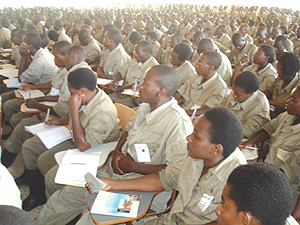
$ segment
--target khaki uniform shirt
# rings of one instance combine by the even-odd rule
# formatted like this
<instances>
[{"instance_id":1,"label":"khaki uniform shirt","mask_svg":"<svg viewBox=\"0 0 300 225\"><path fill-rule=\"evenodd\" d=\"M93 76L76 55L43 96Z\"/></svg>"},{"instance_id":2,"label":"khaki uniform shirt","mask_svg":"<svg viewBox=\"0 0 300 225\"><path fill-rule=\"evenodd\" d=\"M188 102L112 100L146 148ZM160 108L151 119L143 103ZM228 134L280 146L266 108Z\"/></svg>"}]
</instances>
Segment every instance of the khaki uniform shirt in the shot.
<instances>
[{"instance_id":1,"label":"khaki uniform shirt","mask_svg":"<svg viewBox=\"0 0 300 225\"><path fill-rule=\"evenodd\" d=\"M222 192L228 177L235 168L239 166L247 163L245 158L241 151L237 148L226 158L216 166L208 170L207 174L200 178L204 165L204 161L201 159L193 159L188 156L184 156L174 163L170 164L167 168L159 172L160 179L165 190L170 190L174 189L179 191L179 195L176 199L169 213L165 214L157 219L157 223L148 223L151 224L167 224L171 225L176 224L206 224L216 220L217 216L215 212L216 207L221 203ZM211 204L209 204L207 209L201 209L199 205L204 195L214 196Z\"/></svg>"},{"instance_id":2,"label":"khaki uniform shirt","mask_svg":"<svg viewBox=\"0 0 300 225\"><path fill-rule=\"evenodd\" d=\"M176 69L180 78L180 86L184 85L187 81L190 78L197 74L195 69L193 65L188 61L186 60L184 63L177 68Z\"/></svg>"},{"instance_id":3,"label":"khaki uniform shirt","mask_svg":"<svg viewBox=\"0 0 300 225\"><path fill-rule=\"evenodd\" d=\"M171 66L172 64L170 63L171 53L173 49L171 47L167 47L165 51L164 49L161 55L161 60L162 64Z\"/></svg>"},{"instance_id":4,"label":"khaki uniform shirt","mask_svg":"<svg viewBox=\"0 0 300 225\"><path fill-rule=\"evenodd\" d=\"M247 67L242 71L251 71L257 74L260 82L259 89L259 90L264 91L269 89L274 82L275 80L278 76L277 71L273 66L273 65L269 63L266 67L259 71L258 72L259 67L258 65L254 64Z\"/></svg>"},{"instance_id":5,"label":"khaki uniform shirt","mask_svg":"<svg viewBox=\"0 0 300 225\"><path fill-rule=\"evenodd\" d=\"M126 52L123 47L120 43L115 49L108 53L109 54L105 57L102 56L101 60L98 67L102 67L105 74L108 79L113 79L114 75L118 73L119 72L123 77L126 72L126 68L127 68L131 58L130 57Z\"/></svg>"},{"instance_id":6,"label":"khaki uniform shirt","mask_svg":"<svg viewBox=\"0 0 300 225\"><path fill-rule=\"evenodd\" d=\"M125 85L129 85L135 83L135 78L138 78L138 82L141 83L143 82L144 78L146 73L151 67L159 64L156 59L153 56L151 57L143 63L139 63L135 60L133 60L130 64L127 72L123 79L125 79Z\"/></svg>"},{"instance_id":7,"label":"khaki uniform shirt","mask_svg":"<svg viewBox=\"0 0 300 225\"><path fill-rule=\"evenodd\" d=\"M232 69L230 61L227 56L223 53L219 51L218 52L221 56L222 61L220 67L215 71L218 73L228 86L231 86L232 73Z\"/></svg>"},{"instance_id":8,"label":"khaki uniform shirt","mask_svg":"<svg viewBox=\"0 0 300 225\"><path fill-rule=\"evenodd\" d=\"M64 30L60 30L59 32L58 30L58 34L59 34L57 42L62 41L66 41L72 44L72 41L70 37L66 34Z\"/></svg>"},{"instance_id":9,"label":"khaki uniform shirt","mask_svg":"<svg viewBox=\"0 0 300 225\"><path fill-rule=\"evenodd\" d=\"M152 56L156 58L157 58L158 52L160 48L161 45L158 41L155 41L154 45L153 43L153 49Z\"/></svg>"},{"instance_id":10,"label":"khaki uniform shirt","mask_svg":"<svg viewBox=\"0 0 300 225\"><path fill-rule=\"evenodd\" d=\"M198 75L194 76L187 80L186 84L182 85L178 90L178 91L184 99L184 103L183 107L185 110L189 110L196 105L200 107L206 107L211 108L220 106L223 100L227 93L227 86L221 77L216 72L210 79L203 83L203 77Z\"/></svg>"},{"instance_id":11,"label":"khaki uniform shirt","mask_svg":"<svg viewBox=\"0 0 300 225\"><path fill-rule=\"evenodd\" d=\"M189 23L188 24L184 25L186 24L181 24L179 27L179 29L180 33L184 35L185 37L187 35L190 30L193 26Z\"/></svg>"},{"instance_id":12,"label":"khaki uniform shirt","mask_svg":"<svg viewBox=\"0 0 300 225\"><path fill-rule=\"evenodd\" d=\"M127 140L122 148L122 153L129 152L135 161L138 161L134 144L147 144L150 154L151 162L143 162L143 164L150 164L155 165L168 164L175 161L182 156L186 154L186 143L187 145L186 137L193 131L193 127L189 117L183 109L178 105L176 100L173 97L170 101L164 104L152 112L148 103L142 103L139 107L136 114L126 128L128 132ZM115 174L112 170L110 162L107 162L105 166L99 171L100 175L97 177L106 176L112 178L123 179L134 178L142 175L135 173L129 173L122 175Z\"/></svg>"},{"instance_id":13,"label":"khaki uniform shirt","mask_svg":"<svg viewBox=\"0 0 300 225\"><path fill-rule=\"evenodd\" d=\"M222 106L231 110L235 113L240 120L242 124L243 130L244 135L249 138L253 136L257 132L260 130L262 125L270 121L270 116L268 99L266 97L262 92L258 90L258 91L254 92L253 95L243 102L238 102L234 100L233 95L233 91L229 94L222 104Z\"/></svg>"},{"instance_id":14,"label":"khaki uniform shirt","mask_svg":"<svg viewBox=\"0 0 300 225\"><path fill-rule=\"evenodd\" d=\"M111 100L103 90L97 88L97 93L90 102L86 105L81 107L79 111L79 115L81 124L85 132L85 138L87 142L91 145L91 148L103 143L106 143L118 140L120 133L119 125L119 121L116 108ZM72 122L70 119L70 131L72 128Z\"/></svg>"},{"instance_id":15,"label":"khaki uniform shirt","mask_svg":"<svg viewBox=\"0 0 300 225\"><path fill-rule=\"evenodd\" d=\"M54 60L54 56L51 57L49 53L48 53L46 49L40 48L35 54L32 61L29 66L21 75L23 77L24 75L24 82L29 83L35 84L44 83L51 81L53 76L57 73L58 67L55 65Z\"/></svg>"},{"instance_id":16,"label":"khaki uniform shirt","mask_svg":"<svg viewBox=\"0 0 300 225\"><path fill-rule=\"evenodd\" d=\"M19 52L19 47L18 45L14 45L13 43L12 49L12 53L11 60L14 60L15 62L16 69L17 68L19 68L21 61L22 56L21 55Z\"/></svg>"},{"instance_id":17,"label":"khaki uniform shirt","mask_svg":"<svg viewBox=\"0 0 300 225\"><path fill-rule=\"evenodd\" d=\"M276 78L274 82L268 90L271 94L272 96L272 100L277 102L284 103L290 98L291 94L291 92L293 89L294 88L300 84L300 77L299 73L297 73L290 83L286 86L287 87L282 88L283 82L279 77Z\"/></svg>"},{"instance_id":18,"label":"khaki uniform shirt","mask_svg":"<svg viewBox=\"0 0 300 225\"><path fill-rule=\"evenodd\" d=\"M91 40L89 42L86 46L82 46L84 49L86 53L86 59L90 60L93 62L91 63L96 63L99 59L100 58L101 50L98 44L94 38L91 38Z\"/></svg>"},{"instance_id":19,"label":"khaki uniform shirt","mask_svg":"<svg viewBox=\"0 0 300 225\"><path fill-rule=\"evenodd\" d=\"M216 39L216 41L217 41L221 44L228 49L231 49L231 39L228 34L224 33L225 34L221 35L221 37Z\"/></svg>"},{"instance_id":20,"label":"khaki uniform shirt","mask_svg":"<svg viewBox=\"0 0 300 225\"><path fill-rule=\"evenodd\" d=\"M253 63L253 56L256 51L257 51L257 47L251 43L247 42L243 49L240 51L238 50L235 54L232 59L232 63L234 66L237 65L242 56L244 56L244 51L249 58L250 60L250 62L249 62L244 66L242 67L245 67Z\"/></svg>"},{"instance_id":21,"label":"khaki uniform shirt","mask_svg":"<svg viewBox=\"0 0 300 225\"><path fill-rule=\"evenodd\" d=\"M127 35L128 36L123 37L123 41L122 43L124 48L126 52L132 52L134 51L134 47L133 43L129 40L129 38L131 34L131 33Z\"/></svg>"},{"instance_id":22,"label":"khaki uniform shirt","mask_svg":"<svg viewBox=\"0 0 300 225\"><path fill-rule=\"evenodd\" d=\"M3 27L1 28L0 29L0 47L5 48L10 48L11 44L11 31L8 29L4 27Z\"/></svg>"}]
</instances>

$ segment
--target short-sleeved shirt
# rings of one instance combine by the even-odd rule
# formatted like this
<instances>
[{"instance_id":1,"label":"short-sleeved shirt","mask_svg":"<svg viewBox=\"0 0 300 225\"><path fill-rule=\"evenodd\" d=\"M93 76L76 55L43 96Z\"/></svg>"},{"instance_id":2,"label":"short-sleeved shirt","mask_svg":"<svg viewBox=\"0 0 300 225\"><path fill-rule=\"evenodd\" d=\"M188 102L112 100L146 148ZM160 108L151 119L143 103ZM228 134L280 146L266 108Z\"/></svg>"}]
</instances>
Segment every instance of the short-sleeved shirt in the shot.
<instances>
[{"instance_id":1,"label":"short-sleeved shirt","mask_svg":"<svg viewBox=\"0 0 300 225\"><path fill-rule=\"evenodd\" d=\"M94 63L100 58L101 50L98 44L94 38L91 38L89 42L86 46L82 46L84 49L86 53L86 59L91 60L92 63Z\"/></svg>"},{"instance_id":2,"label":"short-sleeved shirt","mask_svg":"<svg viewBox=\"0 0 300 225\"><path fill-rule=\"evenodd\" d=\"M167 164L175 161L183 155L187 154L186 147L187 142L185 137L193 131L193 127L189 117L183 109L178 105L176 100L173 97L172 99L156 109L152 112L148 103L142 103L139 107L136 114L126 128L128 135L126 142L122 147L122 153L129 152L135 161L139 161L138 160L135 148L135 144L146 144L149 150L151 162L142 162L140 163L156 165ZM129 173L122 175L114 174L109 162L99 171L101 176L106 176L119 179L139 177L142 174L133 173Z\"/></svg>"},{"instance_id":3,"label":"short-sleeved shirt","mask_svg":"<svg viewBox=\"0 0 300 225\"><path fill-rule=\"evenodd\" d=\"M180 33L184 35L185 37L189 32L192 27L193 27L189 22L188 24L184 25L186 24L181 24L179 27L179 29Z\"/></svg>"},{"instance_id":4,"label":"short-sleeved shirt","mask_svg":"<svg viewBox=\"0 0 300 225\"><path fill-rule=\"evenodd\" d=\"M266 97L263 92L259 91L254 92L253 95L243 102L239 102L235 101L233 95L233 91L229 94L223 102L221 106L229 109L233 111L241 121L243 129L243 134L250 139L253 135L260 130L262 125L270 121L270 115L268 99Z\"/></svg>"},{"instance_id":5,"label":"short-sleeved shirt","mask_svg":"<svg viewBox=\"0 0 300 225\"><path fill-rule=\"evenodd\" d=\"M228 34L225 33L218 38L215 40L217 41L221 44L228 49L232 48L231 47L231 39Z\"/></svg>"},{"instance_id":6,"label":"short-sleeved shirt","mask_svg":"<svg viewBox=\"0 0 300 225\"><path fill-rule=\"evenodd\" d=\"M266 67L259 71L258 72L259 66L260 65L254 64L249 66L244 69L243 71L251 71L257 74L260 82L259 89L259 90L264 91L269 89L275 80L278 76L277 71L273 66L272 64L268 63Z\"/></svg>"},{"instance_id":7,"label":"short-sleeved shirt","mask_svg":"<svg viewBox=\"0 0 300 225\"><path fill-rule=\"evenodd\" d=\"M238 50L235 54L232 59L232 63L234 66L238 64L240 59L246 54L249 57L250 61L243 66L244 68L249 65L253 63L253 56L256 51L257 51L257 47L253 44L247 41L243 49L242 50Z\"/></svg>"},{"instance_id":8,"label":"short-sleeved shirt","mask_svg":"<svg viewBox=\"0 0 300 225\"><path fill-rule=\"evenodd\" d=\"M11 31L8 29L4 27L1 27L0 30L0 47L5 48L9 48L11 44Z\"/></svg>"},{"instance_id":9,"label":"short-sleeved shirt","mask_svg":"<svg viewBox=\"0 0 300 225\"><path fill-rule=\"evenodd\" d=\"M228 86L231 86L232 73L232 69L230 61L227 56L223 53L219 51L218 52L221 56L222 61L220 66L216 71L222 78Z\"/></svg>"},{"instance_id":10,"label":"short-sleeved shirt","mask_svg":"<svg viewBox=\"0 0 300 225\"><path fill-rule=\"evenodd\" d=\"M29 66L21 75L24 79L23 82L35 84L44 83L46 83L52 80L53 76L57 73L58 67L55 65L54 60L54 56L48 53L46 49L40 48L35 54L32 61Z\"/></svg>"},{"instance_id":11,"label":"short-sleeved shirt","mask_svg":"<svg viewBox=\"0 0 300 225\"><path fill-rule=\"evenodd\" d=\"M85 138L88 143L93 147L94 147L100 144L109 142L117 140L120 134L119 126L119 122L116 108L110 98L106 94L105 92L97 88L97 93L90 102L86 105L81 107L79 111L79 115L81 124L85 132ZM70 119L70 131L72 128L72 122Z\"/></svg>"},{"instance_id":12,"label":"short-sleeved shirt","mask_svg":"<svg viewBox=\"0 0 300 225\"><path fill-rule=\"evenodd\" d=\"M64 41L66 41L70 43L71 45L72 43L72 39L66 34L64 30L60 30L59 32L58 30L58 34L59 34L57 42Z\"/></svg>"},{"instance_id":13,"label":"short-sleeved shirt","mask_svg":"<svg viewBox=\"0 0 300 225\"><path fill-rule=\"evenodd\" d=\"M178 90L181 95L185 101L183 107L185 110L189 110L196 105L200 107L206 107L211 108L220 106L224 98L227 94L227 86L223 79L216 73L209 79L203 83L203 77L197 75L187 80L186 84L182 85Z\"/></svg>"},{"instance_id":14,"label":"short-sleeved shirt","mask_svg":"<svg viewBox=\"0 0 300 225\"><path fill-rule=\"evenodd\" d=\"M126 67L127 69L129 62L130 64L130 57L126 52L123 47L121 43L115 48L115 49L108 53L108 55L103 55L99 64L99 67L103 68L103 70L105 74L108 79L113 79L114 75L118 73L119 72L123 77L126 72Z\"/></svg>"},{"instance_id":15,"label":"short-sleeved shirt","mask_svg":"<svg viewBox=\"0 0 300 225\"><path fill-rule=\"evenodd\" d=\"M186 83L187 80L192 77L196 75L197 74L195 69L193 65L188 61L187 60L177 68L176 69L177 72L180 78L180 86Z\"/></svg>"},{"instance_id":16,"label":"short-sleeved shirt","mask_svg":"<svg viewBox=\"0 0 300 225\"><path fill-rule=\"evenodd\" d=\"M161 217L158 218L157 223L148 223L151 224L205 224L216 220L217 216L215 212L217 205L221 203L222 192L228 177L235 168L239 166L247 163L245 158L241 151L237 148L226 158L216 166L208 170L207 174L200 178L204 165L204 161L201 159L194 159L188 156L184 156L174 163L170 164L163 170L159 172L160 179L165 190L170 190L174 189L180 192L172 207L170 212ZM208 205L207 209L199 207L200 200L206 195L213 197L212 203Z\"/></svg>"}]
</instances>

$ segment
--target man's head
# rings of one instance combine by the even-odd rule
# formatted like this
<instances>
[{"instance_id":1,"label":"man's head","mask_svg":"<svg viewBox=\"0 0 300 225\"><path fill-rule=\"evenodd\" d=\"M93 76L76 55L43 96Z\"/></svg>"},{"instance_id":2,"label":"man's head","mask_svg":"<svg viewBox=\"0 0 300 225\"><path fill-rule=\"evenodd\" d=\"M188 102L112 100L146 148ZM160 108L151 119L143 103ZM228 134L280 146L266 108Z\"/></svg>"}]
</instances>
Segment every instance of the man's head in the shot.
<instances>
[{"instance_id":1,"label":"man's head","mask_svg":"<svg viewBox=\"0 0 300 225\"><path fill-rule=\"evenodd\" d=\"M122 41L123 38L121 32L119 30L115 29L111 29L109 30L108 30L105 34L103 42L104 46L108 48L111 48L112 45L113 47L114 48L119 45Z\"/></svg>"},{"instance_id":2,"label":"man's head","mask_svg":"<svg viewBox=\"0 0 300 225\"><path fill-rule=\"evenodd\" d=\"M212 40L207 38L204 38L198 42L197 47L197 51L199 55L205 51L214 51L214 46Z\"/></svg>"},{"instance_id":3,"label":"man's head","mask_svg":"<svg viewBox=\"0 0 300 225\"><path fill-rule=\"evenodd\" d=\"M14 44L19 46L22 42L25 35L26 35L26 31L22 30L16 32L13 40Z\"/></svg>"},{"instance_id":4,"label":"man's head","mask_svg":"<svg viewBox=\"0 0 300 225\"><path fill-rule=\"evenodd\" d=\"M42 48L46 48L49 43L50 40L48 36L44 34L40 34L41 40L41 46Z\"/></svg>"},{"instance_id":5,"label":"man's head","mask_svg":"<svg viewBox=\"0 0 300 225\"><path fill-rule=\"evenodd\" d=\"M231 173L223 190L222 199L222 203L215 209L218 216L217 222L221 225L244 225L248 224L257 225L284 225L287 218L291 212L293 205L293 200L292 191L286 176L282 172L272 165L264 163L251 163L251 164L239 166Z\"/></svg>"},{"instance_id":6,"label":"man's head","mask_svg":"<svg viewBox=\"0 0 300 225\"><path fill-rule=\"evenodd\" d=\"M184 64L185 60L189 59L192 54L192 50L191 46L186 43L179 43L177 44L176 44L171 53L171 55L170 62L175 66L180 66L183 62Z\"/></svg>"},{"instance_id":7,"label":"man's head","mask_svg":"<svg viewBox=\"0 0 300 225\"><path fill-rule=\"evenodd\" d=\"M59 31L63 29L63 22L60 20L55 20L54 25L54 29L55 31Z\"/></svg>"},{"instance_id":8,"label":"man's head","mask_svg":"<svg viewBox=\"0 0 300 225\"><path fill-rule=\"evenodd\" d=\"M256 37L260 43L263 43L264 41L267 37L267 31L265 27L262 27L258 28L256 35Z\"/></svg>"},{"instance_id":9,"label":"man's head","mask_svg":"<svg viewBox=\"0 0 300 225\"><path fill-rule=\"evenodd\" d=\"M259 80L258 76L254 73L250 71L245 71L238 75L234 83L234 86L232 87L233 91L233 96L235 101L239 102L243 102L247 100L249 98L258 90L259 86Z\"/></svg>"},{"instance_id":10,"label":"man's head","mask_svg":"<svg viewBox=\"0 0 300 225\"><path fill-rule=\"evenodd\" d=\"M243 137L242 130L242 126L240 121L237 117L231 110L223 108L212 108L206 112L202 115L198 117L194 126L194 132L187 137L188 144L187 145L188 155L195 159L210 159L213 157L219 157L220 159L228 157L236 148L240 143Z\"/></svg>"},{"instance_id":11,"label":"man's head","mask_svg":"<svg viewBox=\"0 0 300 225\"><path fill-rule=\"evenodd\" d=\"M78 45L74 45L69 49L65 55L65 66L67 70L69 70L75 65L86 61L86 53L82 46Z\"/></svg>"},{"instance_id":12,"label":"man's head","mask_svg":"<svg viewBox=\"0 0 300 225\"><path fill-rule=\"evenodd\" d=\"M287 44L288 42L287 38L283 35L280 35L276 37L274 44L274 49L277 56L278 56L282 53L286 51Z\"/></svg>"},{"instance_id":13,"label":"man's head","mask_svg":"<svg viewBox=\"0 0 300 225\"><path fill-rule=\"evenodd\" d=\"M59 67L65 67L65 55L70 48L71 48L71 44L69 42L65 41L62 41L57 43L53 46L53 50L54 60L55 64Z\"/></svg>"},{"instance_id":14,"label":"man's head","mask_svg":"<svg viewBox=\"0 0 300 225\"><path fill-rule=\"evenodd\" d=\"M130 42L135 45L136 44L141 40L142 36L140 32L134 31L132 32L131 33L129 37Z\"/></svg>"},{"instance_id":15,"label":"man's head","mask_svg":"<svg viewBox=\"0 0 300 225\"><path fill-rule=\"evenodd\" d=\"M223 34L227 32L227 26L222 24L220 25L219 25L215 31L215 35L219 37L223 35Z\"/></svg>"},{"instance_id":16,"label":"man's head","mask_svg":"<svg viewBox=\"0 0 300 225\"><path fill-rule=\"evenodd\" d=\"M180 80L177 71L170 67L165 65L156 65L147 71L146 75L144 79L144 82L139 85L139 98L141 102L145 102L150 104L154 104L159 101L163 98L166 99L170 99L177 90L180 84Z\"/></svg>"},{"instance_id":17,"label":"man's head","mask_svg":"<svg viewBox=\"0 0 300 225\"><path fill-rule=\"evenodd\" d=\"M171 48L174 48L176 44L180 43L181 41L185 39L184 35L180 33L175 33L177 34L172 35L171 39L171 43L169 44L171 44Z\"/></svg>"},{"instance_id":18,"label":"man's head","mask_svg":"<svg viewBox=\"0 0 300 225\"><path fill-rule=\"evenodd\" d=\"M245 24L241 24L239 28L239 32L244 36L248 33L249 29L249 28L248 24L244 23Z\"/></svg>"},{"instance_id":19,"label":"man's head","mask_svg":"<svg viewBox=\"0 0 300 225\"><path fill-rule=\"evenodd\" d=\"M148 41L142 41L138 43L135 48L134 56L137 62L141 62L143 63L150 58L152 54L153 48L152 44Z\"/></svg>"},{"instance_id":20,"label":"man's head","mask_svg":"<svg viewBox=\"0 0 300 225\"><path fill-rule=\"evenodd\" d=\"M84 46L88 45L88 44L90 41L92 37L91 32L89 30L85 29L81 29L78 34L78 38L80 42L81 45Z\"/></svg>"},{"instance_id":21,"label":"man's head","mask_svg":"<svg viewBox=\"0 0 300 225\"><path fill-rule=\"evenodd\" d=\"M244 39L242 34L240 33L234 33L232 37L232 42L236 49L241 50L243 49L246 44L246 41Z\"/></svg>"},{"instance_id":22,"label":"man's head","mask_svg":"<svg viewBox=\"0 0 300 225\"><path fill-rule=\"evenodd\" d=\"M128 35L133 31L133 25L131 23L127 23L125 24L124 25L122 30L122 34L127 36Z\"/></svg>"},{"instance_id":23,"label":"man's head","mask_svg":"<svg viewBox=\"0 0 300 225\"><path fill-rule=\"evenodd\" d=\"M59 33L58 35L57 31L53 30L50 30L48 33L48 35L49 39L53 41L57 41L58 39Z\"/></svg>"},{"instance_id":24,"label":"man's head","mask_svg":"<svg viewBox=\"0 0 300 225\"><path fill-rule=\"evenodd\" d=\"M196 70L198 75L203 76L206 78L208 76L212 76L219 67L220 66L222 61L221 56L218 52L214 51L204 51L200 56L199 60L195 67Z\"/></svg>"},{"instance_id":25,"label":"man's head","mask_svg":"<svg viewBox=\"0 0 300 225\"><path fill-rule=\"evenodd\" d=\"M155 43L156 40L157 42L157 33L154 31L150 31L146 32L145 40L146 38L146 40L152 42L150 43Z\"/></svg>"},{"instance_id":26,"label":"man's head","mask_svg":"<svg viewBox=\"0 0 300 225\"><path fill-rule=\"evenodd\" d=\"M35 33L29 33L24 36L23 41L27 46L28 49L32 55L34 55L36 51L40 49L41 47L41 39L39 34Z\"/></svg>"}]
</instances>

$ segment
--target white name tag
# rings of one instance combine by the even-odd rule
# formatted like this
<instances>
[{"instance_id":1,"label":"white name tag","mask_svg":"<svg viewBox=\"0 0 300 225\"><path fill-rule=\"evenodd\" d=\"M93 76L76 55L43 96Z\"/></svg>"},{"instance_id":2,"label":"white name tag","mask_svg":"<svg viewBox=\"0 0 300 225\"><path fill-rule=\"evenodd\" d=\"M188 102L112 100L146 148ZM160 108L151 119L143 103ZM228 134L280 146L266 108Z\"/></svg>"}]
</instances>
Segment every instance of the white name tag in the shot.
<instances>
[{"instance_id":1,"label":"white name tag","mask_svg":"<svg viewBox=\"0 0 300 225\"><path fill-rule=\"evenodd\" d=\"M148 146L146 145L148 144L134 144L137 156L137 160L140 162L151 162L151 160Z\"/></svg>"},{"instance_id":2,"label":"white name tag","mask_svg":"<svg viewBox=\"0 0 300 225\"><path fill-rule=\"evenodd\" d=\"M203 194L203 195L199 203L198 204L199 208L203 211L201 212L205 212L211 204L214 198L215 197L207 194Z\"/></svg>"}]
</instances>

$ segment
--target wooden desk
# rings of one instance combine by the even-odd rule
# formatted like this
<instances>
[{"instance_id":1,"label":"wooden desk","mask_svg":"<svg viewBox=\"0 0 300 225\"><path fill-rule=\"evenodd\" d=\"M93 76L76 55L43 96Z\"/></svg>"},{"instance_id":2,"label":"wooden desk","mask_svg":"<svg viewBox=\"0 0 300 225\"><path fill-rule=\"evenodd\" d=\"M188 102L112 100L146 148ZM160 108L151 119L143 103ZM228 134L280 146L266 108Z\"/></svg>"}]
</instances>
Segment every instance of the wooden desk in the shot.
<instances>
[{"instance_id":1,"label":"wooden desk","mask_svg":"<svg viewBox=\"0 0 300 225\"><path fill-rule=\"evenodd\" d=\"M139 206L138 215L136 218L132 218L116 216L105 215L97 214L90 214L92 218L92 219L96 225L102 225L117 224L132 221L144 217L148 211L151 205L152 201L156 194L159 194L156 192L149 192L129 191L124 191L120 192L114 191L115 193L119 193L133 195L141 195L141 201ZM90 194L88 191L86 194L87 207L88 205L89 211L90 211L94 201L95 201L97 194Z\"/></svg>"}]
</instances>

